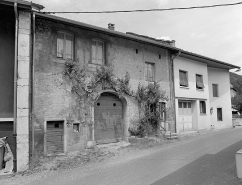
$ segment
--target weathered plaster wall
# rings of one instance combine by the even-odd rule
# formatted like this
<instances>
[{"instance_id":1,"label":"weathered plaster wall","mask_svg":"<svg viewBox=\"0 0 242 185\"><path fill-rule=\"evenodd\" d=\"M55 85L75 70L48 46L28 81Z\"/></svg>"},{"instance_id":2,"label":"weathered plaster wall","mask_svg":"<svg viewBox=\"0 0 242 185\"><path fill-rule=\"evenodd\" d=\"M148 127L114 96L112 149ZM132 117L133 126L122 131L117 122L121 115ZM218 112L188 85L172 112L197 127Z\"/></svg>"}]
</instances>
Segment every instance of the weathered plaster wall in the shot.
<instances>
[{"instance_id":1,"label":"weathered plaster wall","mask_svg":"<svg viewBox=\"0 0 242 185\"><path fill-rule=\"evenodd\" d=\"M34 74L35 81L34 94L35 137L36 148L43 148L43 128L44 120L62 117L68 117L70 114L74 120L85 123L85 110L78 107L75 96L71 91L70 83L68 79L62 75L64 68L64 60L56 59L56 35L57 31L65 31L74 35L75 39L74 57L81 67L86 64L91 60L91 39L98 39L104 41L106 45L106 59L107 63L113 65L115 75L119 77L124 77L126 70L130 75L130 82L132 90L136 91L139 82L144 83L144 70L145 62L150 62L155 63L156 72L156 81L158 81L164 91L165 90L170 101L171 88L170 85L170 79L172 79L169 73L170 65L170 57L168 51L163 49L115 37L88 30L75 28L70 26L43 20L37 17L36 24L36 31L35 58L34 65L35 69ZM81 127L81 133L73 135L72 128L67 128L67 150L70 150L74 148L77 149L83 147L87 138L90 133L88 127ZM126 97L127 111L125 130L126 136L129 134L127 130L130 122L138 120L138 106L132 98ZM168 107L170 107L169 120L174 126L174 118L173 113L174 111L173 102L168 101ZM95 65L89 63L88 68L89 71L93 71L96 67ZM136 54L136 49L138 49L138 54ZM161 55L161 59L159 59L159 55Z\"/></svg>"},{"instance_id":2,"label":"weathered plaster wall","mask_svg":"<svg viewBox=\"0 0 242 185\"><path fill-rule=\"evenodd\" d=\"M23 171L28 169L29 161L29 90L30 58L30 33L31 35L30 26L31 24L30 13L24 12L19 12L19 23L18 46L18 69L17 92L17 128L16 126L17 132L17 171Z\"/></svg>"}]
</instances>

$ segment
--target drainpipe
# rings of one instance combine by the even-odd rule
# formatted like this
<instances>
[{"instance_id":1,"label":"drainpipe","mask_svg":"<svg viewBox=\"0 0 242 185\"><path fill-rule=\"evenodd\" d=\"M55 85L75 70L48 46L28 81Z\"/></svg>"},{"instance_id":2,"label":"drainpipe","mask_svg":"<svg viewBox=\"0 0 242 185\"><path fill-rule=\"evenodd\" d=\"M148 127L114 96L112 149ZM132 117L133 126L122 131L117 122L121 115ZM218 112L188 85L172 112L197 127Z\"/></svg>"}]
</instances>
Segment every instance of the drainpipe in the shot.
<instances>
[{"instance_id":1,"label":"drainpipe","mask_svg":"<svg viewBox=\"0 0 242 185\"><path fill-rule=\"evenodd\" d=\"M32 134L32 147L31 145L32 156L34 155L34 151L35 147L34 142L34 138L35 134L34 129L34 121L33 117L34 113L34 80L35 82L34 77L34 68L35 52L35 12L33 12L32 17L32 59L31 63L32 67L32 81L31 86L32 84L31 92L31 96L32 94L31 99L32 99L31 104L31 110L30 121L32 128L31 126Z\"/></svg>"},{"instance_id":2,"label":"drainpipe","mask_svg":"<svg viewBox=\"0 0 242 185\"><path fill-rule=\"evenodd\" d=\"M17 64L18 58L17 60L18 54L18 15L17 8L17 4L15 1L14 5L15 19L15 48L14 65L14 123L13 128L14 146L14 150L15 148L13 163L14 161L14 172L18 171L17 170Z\"/></svg>"},{"instance_id":3,"label":"drainpipe","mask_svg":"<svg viewBox=\"0 0 242 185\"><path fill-rule=\"evenodd\" d=\"M177 129L176 116L176 110L175 95L175 88L174 73L174 59L180 55L181 54L181 50L179 50L179 52L175 54L172 58L171 56L171 62L172 74L173 88L173 95L172 95L174 98L173 105L174 103L175 115L175 125L176 123L175 129L175 133L177 133Z\"/></svg>"}]
</instances>

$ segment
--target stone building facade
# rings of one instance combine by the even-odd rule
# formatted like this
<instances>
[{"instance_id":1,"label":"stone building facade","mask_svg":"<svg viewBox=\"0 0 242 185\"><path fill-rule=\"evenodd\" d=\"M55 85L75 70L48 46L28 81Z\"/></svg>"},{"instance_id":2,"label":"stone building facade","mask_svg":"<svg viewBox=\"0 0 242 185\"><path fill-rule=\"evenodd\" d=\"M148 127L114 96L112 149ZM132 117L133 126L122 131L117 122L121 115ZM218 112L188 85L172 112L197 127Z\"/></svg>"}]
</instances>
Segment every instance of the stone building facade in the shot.
<instances>
[{"instance_id":1,"label":"stone building facade","mask_svg":"<svg viewBox=\"0 0 242 185\"><path fill-rule=\"evenodd\" d=\"M111 90L107 89L98 91L98 96L93 106L88 108L78 103L76 95L72 92L71 83L63 74L66 60L68 59L77 63L80 69L85 68L89 73L93 73L99 65L93 61L94 43L99 44L103 53L103 65L112 66L114 75L119 78L124 78L127 71L130 76L130 86L132 91L136 92L139 84L145 85L149 83L145 78L145 68L149 65L153 67L154 81L158 82L161 89L165 91L168 99L167 104L168 112L167 120L170 126L169 128L175 133L174 98L174 94L172 72L172 54L176 53L177 49L171 46L152 40L118 32L108 29L100 28L60 18L59 17L36 14L35 28L34 63L33 111L34 137L34 143L36 152L43 153L47 155L53 152L65 152L85 148L88 140L97 140L98 135L94 132L98 132L95 117L98 111L98 101L110 102L114 101L113 106L120 104L121 110L119 117L120 121L121 133L120 138L127 141L129 134L128 129L132 123L138 122L139 114L139 110L138 105L133 98L126 95L118 98L118 94ZM59 133L55 133L61 144L56 147L48 145L51 131L48 127L52 126L56 128L60 126L61 130ZM64 41L64 45L65 54L58 57L58 51ZM101 143L114 142L108 138L103 137ZM112 114L110 113L108 122L111 122L116 113ZM72 119L72 124L68 124L68 119ZM67 44L71 45L70 50L67 49ZM106 107L108 110L113 111L110 107ZM102 98L109 98L103 101ZM60 45L58 41L62 42Z\"/></svg>"}]
</instances>

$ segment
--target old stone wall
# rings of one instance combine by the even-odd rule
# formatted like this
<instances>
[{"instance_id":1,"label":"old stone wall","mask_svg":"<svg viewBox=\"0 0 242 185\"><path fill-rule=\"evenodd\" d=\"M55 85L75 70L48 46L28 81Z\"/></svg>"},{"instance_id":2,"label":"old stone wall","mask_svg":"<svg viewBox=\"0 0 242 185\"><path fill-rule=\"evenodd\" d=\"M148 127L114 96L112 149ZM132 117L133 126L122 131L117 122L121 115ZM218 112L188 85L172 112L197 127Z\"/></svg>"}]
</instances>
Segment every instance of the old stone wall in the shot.
<instances>
[{"instance_id":1,"label":"old stone wall","mask_svg":"<svg viewBox=\"0 0 242 185\"><path fill-rule=\"evenodd\" d=\"M165 90L169 100L167 105L170 109L169 117L169 121L174 123L174 116L173 118L174 109L173 102L171 102L171 84L170 80L172 80L170 73L171 65L169 51L164 49L124 39L93 31L78 28L37 18L36 23L36 41L35 45L34 76L35 80L34 87L34 112L35 142L36 148L39 152L43 151L44 143L44 124L47 119L66 119L70 118L81 124L81 129L79 133L73 133L72 127L66 127L67 140L66 151L73 150L85 147L85 143L90 136L90 129L86 126L85 122L87 111L78 105L76 96L71 91L70 81L63 74L65 61L56 57L57 40L57 31L62 31L74 35L74 60L79 63L81 68L87 63L89 72L95 70L96 65L92 64L88 64L91 60L91 43L92 39L97 39L105 42L105 54L106 62L114 67L114 74L119 77L123 77L127 71L130 75L130 84L133 91L136 91L139 83L145 84L144 75L145 62L151 62L155 64L155 76L161 87L161 89ZM137 104L131 97L126 97L127 109L125 131L127 135L129 123L138 119L138 109Z\"/></svg>"}]
</instances>

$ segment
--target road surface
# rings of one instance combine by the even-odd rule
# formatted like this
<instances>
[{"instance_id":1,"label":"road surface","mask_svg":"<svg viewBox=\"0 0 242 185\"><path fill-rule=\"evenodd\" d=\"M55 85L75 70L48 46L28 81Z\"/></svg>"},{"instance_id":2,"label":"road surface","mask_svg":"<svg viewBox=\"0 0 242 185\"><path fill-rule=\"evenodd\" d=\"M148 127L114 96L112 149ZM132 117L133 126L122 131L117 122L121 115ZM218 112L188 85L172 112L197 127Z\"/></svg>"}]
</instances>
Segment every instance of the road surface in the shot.
<instances>
[{"instance_id":1,"label":"road surface","mask_svg":"<svg viewBox=\"0 0 242 185\"><path fill-rule=\"evenodd\" d=\"M236 174L235 155L236 151L242 149L242 128L237 128L220 131L215 131L211 134L206 134L197 136L184 142L180 142L161 149L147 155L114 165L105 165L100 169L82 173L77 169L70 170L47 178L32 182L31 184L38 185L151 185L211 185L220 185L225 184L242 185L242 180L238 179Z\"/></svg>"}]
</instances>

